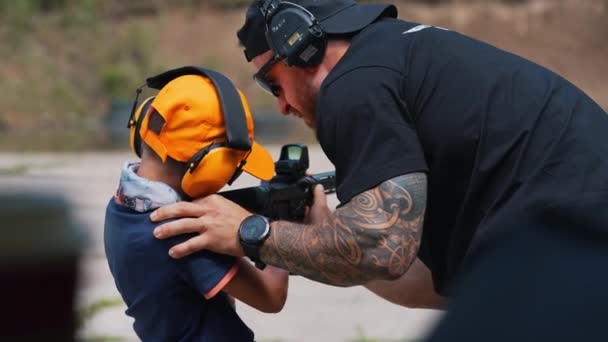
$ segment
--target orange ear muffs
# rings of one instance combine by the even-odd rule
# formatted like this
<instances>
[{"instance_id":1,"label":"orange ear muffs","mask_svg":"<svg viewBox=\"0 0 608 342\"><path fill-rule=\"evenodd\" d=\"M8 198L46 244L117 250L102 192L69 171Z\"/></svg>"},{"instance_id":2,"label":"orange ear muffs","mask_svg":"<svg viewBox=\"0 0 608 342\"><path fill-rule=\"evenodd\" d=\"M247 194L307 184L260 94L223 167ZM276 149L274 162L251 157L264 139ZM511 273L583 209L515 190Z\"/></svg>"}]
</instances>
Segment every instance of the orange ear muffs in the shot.
<instances>
[{"instance_id":1,"label":"orange ear muffs","mask_svg":"<svg viewBox=\"0 0 608 342\"><path fill-rule=\"evenodd\" d=\"M130 142L131 150L141 159L141 140L140 131L141 125L150 108L150 106L156 96L152 96L143 101L139 107L138 107L129 123L128 127L130 128Z\"/></svg>"},{"instance_id":2,"label":"orange ear muffs","mask_svg":"<svg viewBox=\"0 0 608 342\"><path fill-rule=\"evenodd\" d=\"M182 177L181 186L184 193L193 198L205 196L217 192L231 180L237 169L242 159L246 156L246 152L232 149L227 147L225 143L220 142L211 144L200 151L188 162L188 168Z\"/></svg>"}]
</instances>

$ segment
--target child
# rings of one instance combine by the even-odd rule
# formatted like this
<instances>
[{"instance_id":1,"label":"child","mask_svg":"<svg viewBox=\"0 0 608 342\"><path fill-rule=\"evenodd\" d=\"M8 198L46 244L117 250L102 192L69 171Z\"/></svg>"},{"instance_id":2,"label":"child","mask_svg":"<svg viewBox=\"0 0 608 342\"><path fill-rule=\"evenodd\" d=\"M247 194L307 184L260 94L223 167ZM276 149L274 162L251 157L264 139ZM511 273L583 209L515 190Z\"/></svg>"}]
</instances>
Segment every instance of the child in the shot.
<instances>
[{"instance_id":1,"label":"child","mask_svg":"<svg viewBox=\"0 0 608 342\"><path fill-rule=\"evenodd\" d=\"M271 156L254 141L250 150L242 151L229 147L227 121L239 119L238 115L223 112L224 107L235 109L224 103L228 97L210 75L194 73L172 78L154 97L144 101L130 121L132 149L141 157L141 163L126 164L123 168L117 193L107 206L104 234L106 256L117 287L128 307L126 314L134 318L134 329L140 339L146 341L254 341L253 333L237 315L231 296L263 312L280 312L285 302L287 294L288 275L286 271L269 266L262 271L254 267L249 261L205 251L177 260L170 258L168 252L170 247L187 239L188 235L170 240L156 240L151 233L157 224L150 221L149 214L162 205L199 197L216 192L242 169L259 178L268 180L275 171ZM253 141L253 122L245 97L234 89L238 102L245 114L242 120L247 129L245 140Z\"/></svg>"}]
</instances>

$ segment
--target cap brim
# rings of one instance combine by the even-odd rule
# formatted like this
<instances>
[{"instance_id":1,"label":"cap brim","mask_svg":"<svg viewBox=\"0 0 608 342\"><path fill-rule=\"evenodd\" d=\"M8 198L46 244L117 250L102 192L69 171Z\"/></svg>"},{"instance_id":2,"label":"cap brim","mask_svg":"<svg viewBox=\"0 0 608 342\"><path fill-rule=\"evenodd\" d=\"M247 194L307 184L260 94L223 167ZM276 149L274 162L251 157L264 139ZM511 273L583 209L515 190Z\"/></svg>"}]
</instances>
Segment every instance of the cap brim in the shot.
<instances>
[{"instance_id":1,"label":"cap brim","mask_svg":"<svg viewBox=\"0 0 608 342\"><path fill-rule=\"evenodd\" d=\"M394 5L388 4L357 4L346 8L326 18L319 18L321 25L325 32L332 34L345 34L359 31L378 19L380 17L389 17L396 18L398 14L397 9Z\"/></svg>"},{"instance_id":2,"label":"cap brim","mask_svg":"<svg viewBox=\"0 0 608 342\"><path fill-rule=\"evenodd\" d=\"M274 176L275 172L275 165L273 159L269 153L262 146L255 142L253 143L251 151L243 168L244 171L255 177L265 181L269 181Z\"/></svg>"}]
</instances>

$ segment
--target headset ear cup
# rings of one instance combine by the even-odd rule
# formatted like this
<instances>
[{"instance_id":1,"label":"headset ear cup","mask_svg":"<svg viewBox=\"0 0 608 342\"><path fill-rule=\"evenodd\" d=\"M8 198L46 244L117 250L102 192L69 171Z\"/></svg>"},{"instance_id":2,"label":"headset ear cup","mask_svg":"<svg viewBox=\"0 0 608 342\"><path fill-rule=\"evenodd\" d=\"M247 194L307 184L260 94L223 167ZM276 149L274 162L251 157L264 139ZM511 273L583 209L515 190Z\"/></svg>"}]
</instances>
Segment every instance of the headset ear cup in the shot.
<instances>
[{"instance_id":1,"label":"headset ear cup","mask_svg":"<svg viewBox=\"0 0 608 342\"><path fill-rule=\"evenodd\" d=\"M141 138L139 133L141 125L150 108L150 106L153 101L155 97L153 96L143 101L134 114L133 123L129 123L130 131L130 136L129 138L131 150L141 159Z\"/></svg>"},{"instance_id":2,"label":"headset ear cup","mask_svg":"<svg viewBox=\"0 0 608 342\"><path fill-rule=\"evenodd\" d=\"M244 155L243 151L234 150L228 147L216 147L207 154L198 165L193 172L186 171L182 178L181 185L183 192L193 198L197 198L218 192L222 187L226 185L233 175Z\"/></svg>"},{"instance_id":3,"label":"headset ear cup","mask_svg":"<svg viewBox=\"0 0 608 342\"><path fill-rule=\"evenodd\" d=\"M133 125L130 130L130 143L131 151L140 158L141 158L141 152L140 143L139 132Z\"/></svg>"},{"instance_id":4,"label":"headset ear cup","mask_svg":"<svg viewBox=\"0 0 608 342\"><path fill-rule=\"evenodd\" d=\"M266 19L266 29L265 38L271 50L277 55L283 57L286 64L290 66L303 67L313 67L319 65L324 57L328 39L326 34L313 14L305 8L299 5L286 1L280 1L270 8L278 8L270 14L260 7L262 14Z\"/></svg>"}]
</instances>

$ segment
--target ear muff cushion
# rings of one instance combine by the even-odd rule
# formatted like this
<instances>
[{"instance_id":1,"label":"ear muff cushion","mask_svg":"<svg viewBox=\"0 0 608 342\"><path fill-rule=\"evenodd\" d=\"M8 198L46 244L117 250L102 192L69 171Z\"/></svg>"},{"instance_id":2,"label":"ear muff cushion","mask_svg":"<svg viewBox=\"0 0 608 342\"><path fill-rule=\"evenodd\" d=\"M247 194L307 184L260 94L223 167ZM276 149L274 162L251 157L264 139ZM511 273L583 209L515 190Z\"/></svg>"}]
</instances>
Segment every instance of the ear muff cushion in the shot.
<instances>
[{"instance_id":1,"label":"ear muff cushion","mask_svg":"<svg viewBox=\"0 0 608 342\"><path fill-rule=\"evenodd\" d=\"M141 143L140 130L142 122L150 108L150 106L153 101L155 97L153 96L143 101L134 114L134 118L135 124L130 126L130 142L131 150L141 159Z\"/></svg>"},{"instance_id":2,"label":"ear muff cushion","mask_svg":"<svg viewBox=\"0 0 608 342\"><path fill-rule=\"evenodd\" d=\"M227 147L216 147L209 151L192 173L187 170L182 178L181 186L184 193L193 198L197 198L218 192L230 180L246 152L234 150Z\"/></svg>"}]
</instances>

